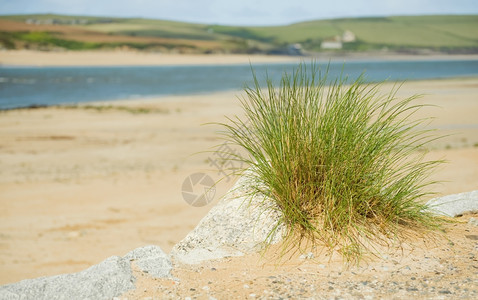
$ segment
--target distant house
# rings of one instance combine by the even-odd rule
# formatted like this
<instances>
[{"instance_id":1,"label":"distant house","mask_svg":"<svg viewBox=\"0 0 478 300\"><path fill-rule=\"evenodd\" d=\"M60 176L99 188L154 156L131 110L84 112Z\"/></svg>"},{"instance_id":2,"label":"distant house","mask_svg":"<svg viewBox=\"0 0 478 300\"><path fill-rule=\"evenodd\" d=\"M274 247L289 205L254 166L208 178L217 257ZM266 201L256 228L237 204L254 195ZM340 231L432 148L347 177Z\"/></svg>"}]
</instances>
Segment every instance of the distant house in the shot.
<instances>
[{"instance_id":1,"label":"distant house","mask_svg":"<svg viewBox=\"0 0 478 300\"><path fill-rule=\"evenodd\" d=\"M348 30L347 30L341 35L343 36L336 36L332 38L324 40L321 44L321 48L324 49L342 49L343 45L343 43L348 43L356 41L356 37L354 33Z\"/></svg>"},{"instance_id":2,"label":"distant house","mask_svg":"<svg viewBox=\"0 0 478 300\"><path fill-rule=\"evenodd\" d=\"M325 40L321 43L321 48L324 49L342 49L342 43L340 37L334 37L333 39L329 39Z\"/></svg>"},{"instance_id":3,"label":"distant house","mask_svg":"<svg viewBox=\"0 0 478 300\"><path fill-rule=\"evenodd\" d=\"M354 42L356 41L356 37L354 33L351 31L350 30L346 30L343 34L342 37L342 41L343 43Z\"/></svg>"}]
</instances>

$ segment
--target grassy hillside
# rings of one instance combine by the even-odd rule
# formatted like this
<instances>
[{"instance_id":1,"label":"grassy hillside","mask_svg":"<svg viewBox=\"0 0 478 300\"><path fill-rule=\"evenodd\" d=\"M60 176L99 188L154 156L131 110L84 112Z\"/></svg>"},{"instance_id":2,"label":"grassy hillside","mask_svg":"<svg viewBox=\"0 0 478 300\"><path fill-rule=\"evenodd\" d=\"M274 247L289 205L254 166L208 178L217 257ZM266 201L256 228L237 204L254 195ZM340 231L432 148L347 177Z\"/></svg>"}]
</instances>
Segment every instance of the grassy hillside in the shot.
<instances>
[{"instance_id":1,"label":"grassy hillside","mask_svg":"<svg viewBox=\"0 0 478 300\"><path fill-rule=\"evenodd\" d=\"M51 50L57 48L73 49L132 48L149 51L207 53L217 52L224 53L288 53L288 45L299 43L304 52L337 51L358 51L383 50L417 52L415 51L431 51L461 53L478 53L478 15L458 16L412 16L404 17L335 19L304 22L285 26L247 27L195 24L160 20L96 17L45 15L21 15L17 16L0 16L0 48L27 48ZM342 49L328 50L322 47L322 41L340 41L345 31L351 32L356 38L352 41L342 43Z\"/></svg>"},{"instance_id":2,"label":"grassy hillside","mask_svg":"<svg viewBox=\"0 0 478 300\"><path fill-rule=\"evenodd\" d=\"M215 31L245 38L252 37L280 44L301 43L309 50L320 50L320 45L323 40L342 35L344 31L349 30L355 34L357 40L349 45L349 50L364 50L388 48L393 49L428 49L438 51L456 50L477 52L478 48L478 16L420 16L414 17L366 18L323 20L293 24L288 26L264 27L256 27L244 28L245 32L241 33L236 27L216 26Z\"/></svg>"}]
</instances>

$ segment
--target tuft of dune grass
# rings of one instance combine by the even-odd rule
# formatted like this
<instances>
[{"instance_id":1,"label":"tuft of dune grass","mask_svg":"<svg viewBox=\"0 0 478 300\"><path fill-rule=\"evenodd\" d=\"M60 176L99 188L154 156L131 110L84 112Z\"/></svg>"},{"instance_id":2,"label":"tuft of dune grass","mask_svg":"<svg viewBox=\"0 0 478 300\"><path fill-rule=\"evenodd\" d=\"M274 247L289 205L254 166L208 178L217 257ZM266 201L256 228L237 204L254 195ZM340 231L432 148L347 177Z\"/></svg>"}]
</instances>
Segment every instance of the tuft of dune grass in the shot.
<instances>
[{"instance_id":1,"label":"tuft of dune grass","mask_svg":"<svg viewBox=\"0 0 478 300\"><path fill-rule=\"evenodd\" d=\"M265 195L282 211L281 223L286 225L285 245L296 245L297 241L324 245L341 253L348 262L358 260L373 244L401 238L408 229L422 231L439 227L440 220L427 211L421 199L429 193L424 190L433 183L427 177L441 161L425 161L422 149L435 138L431 131L422 129L428 119L415 119L414 114L424 106L414 104L415 96L404 99L396 99L397 86L385 94L381 94L382 84L365 84L363 75L352 82L345 77L329 78L327 70L323 72L314 63L309 67L301 63L291 74L284 73L278 88L267 78L267 87L263 89L254 73L254 85L245 88L246 96L240 100L246 118L230 117L227 123L221 123L223 138L239 146L246 155L230 154L231 159L241 161L245 167L251 169L256 180L251 181L252 196L257 193Z\"/></svg>"}]
</instances>

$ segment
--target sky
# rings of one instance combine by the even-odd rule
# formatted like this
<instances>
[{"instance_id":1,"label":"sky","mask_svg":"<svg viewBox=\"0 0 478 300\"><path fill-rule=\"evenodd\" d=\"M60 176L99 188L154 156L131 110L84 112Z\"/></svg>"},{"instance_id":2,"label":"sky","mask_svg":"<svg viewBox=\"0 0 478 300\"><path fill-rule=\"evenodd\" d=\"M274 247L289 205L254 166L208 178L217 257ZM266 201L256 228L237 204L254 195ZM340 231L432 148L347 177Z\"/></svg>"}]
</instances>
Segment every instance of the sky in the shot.
<instances>
[{"instance_id":1,"label":"sky","mask_svg":"<svg viewBox=\"0 0 478 300\"><path fill-rule=\"evenodd\" d=\"M333 18L402 15L459 14L478 14L478 0L370 0L366 1L348 0L238 0L231 1L227 0L0 0L0 14L28 14L47 13L117 17L137 17L172 20L208 24L239 25L284 25L302 21Z\"/></svg>"}]
</instances>

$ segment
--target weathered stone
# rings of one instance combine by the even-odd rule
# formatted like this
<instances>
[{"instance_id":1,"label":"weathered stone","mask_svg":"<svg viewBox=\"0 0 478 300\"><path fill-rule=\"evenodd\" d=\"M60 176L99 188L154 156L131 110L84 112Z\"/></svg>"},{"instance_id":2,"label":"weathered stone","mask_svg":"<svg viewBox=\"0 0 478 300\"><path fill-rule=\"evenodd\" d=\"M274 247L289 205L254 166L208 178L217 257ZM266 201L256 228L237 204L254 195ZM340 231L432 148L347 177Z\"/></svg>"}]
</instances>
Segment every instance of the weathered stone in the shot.
<instances>
[{"instance_id":1,"label":"weathered stone","mask_svg":"<svg viewBox=\"0 0 478 300\"><path fill-rule=\"evenodd\" d=\"M188 264L196 264L206 260L217 259L232 256L239 256L261 250L266 240L272 244L279 242L282 238L284 228L280 225L281 213L270 200L261 195L250 196L250 184L252 179L249 174L242 176L228 194L202 219L195 229L186 236L182 241L175 245L170 255L177 261Z\"/></svg>"},{"instance_id":2,"label":"weathered stone","mask_svg":"<svg viewBox=\"0 0 478 300\"><path fill-rule=\"evenodd\" d=\"M67 274L23 280L17 283L6 285L0 287L0 299L43 299L47 300L60 299L110 299L127 291L135 288L134 281L129 261L120 257L113 256L96 265L77 273Z\"/></svg>"},{"instance_id":3,"label":"weathered stone","mask_svg":"<svg viewBox=\"0 0 478 300\"><path fill-rule=\"evenodd\" d=\"M478 190L475 191L457 194L448 195L443 197L435 198L427 202L427 206L428 206L430 210L438 215L453 217L460 215L464 213L474 211L478 211Z\"/></svg>"},{"instance_id":4,"label":"weathered stone","mask_svg":"<svg viewBox=\"0 0 478 300\"><path fill-rule=\"evenodd\" d=\"M468 222L468 224L472 225L473 226L478 226L478 219L476 218L471 217Z\"/></svg>"},{"instance_id":5,"label":"weathered stone","mask_svg":"<svg viewBox=\"0 0 478 300\"><path fill-rule=\"evenodd\" d=\"M172 263L167 254L163 252L159 246L150 245L133 250L124 256L124 258L135 263L142 271L147 273L153 277L160 278L170 278L171 276Z\"/></svg>"},{"instance_id":6,"label":"weathered stone","mask_svg":"<svg viewBox=\"0 0 478 300\"><path fill-rule=\"evenodd\" d=\"M171 278L171 273L172 265L168 256L163 252L159 246L145 246L147 247L138 248L130 252L123 257L114 256L107 259L99 264L77 273L59 275L55 276L24 280L17 283L7 285L0 287L0 299L111 299L122 294L127 291L135 288L135 279L132 273L131 264L133 262L143 271L157 278Z\"/></svg>"}]
</instances>

